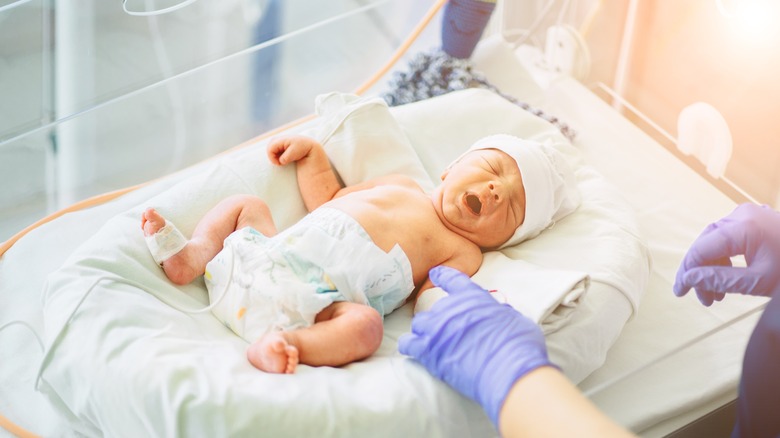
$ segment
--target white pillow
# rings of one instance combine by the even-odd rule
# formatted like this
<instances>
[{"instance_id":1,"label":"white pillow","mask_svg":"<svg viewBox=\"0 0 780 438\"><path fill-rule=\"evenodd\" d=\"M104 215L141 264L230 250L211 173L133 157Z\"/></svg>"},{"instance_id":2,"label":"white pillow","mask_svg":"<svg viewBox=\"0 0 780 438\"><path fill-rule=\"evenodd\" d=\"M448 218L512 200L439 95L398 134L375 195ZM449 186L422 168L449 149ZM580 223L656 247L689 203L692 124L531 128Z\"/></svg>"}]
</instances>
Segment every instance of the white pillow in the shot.
<instances>
[{"instance_id":1,"label":"white pillow","mask_svg":"<svg viewBox=\"0 0 780 438\"><path fill-rule=\"evenodd\" d=\"M524 139L550 144L565 154L574 169L581 164L581 153L561 133L555 126L488 90L475 88L450 93L426 100L391 108L393 114L403 129L427 172L434 181L439 181L442 170L475 142L488 135L504 133L511 134Z\"/></svg>"}]
</instances>

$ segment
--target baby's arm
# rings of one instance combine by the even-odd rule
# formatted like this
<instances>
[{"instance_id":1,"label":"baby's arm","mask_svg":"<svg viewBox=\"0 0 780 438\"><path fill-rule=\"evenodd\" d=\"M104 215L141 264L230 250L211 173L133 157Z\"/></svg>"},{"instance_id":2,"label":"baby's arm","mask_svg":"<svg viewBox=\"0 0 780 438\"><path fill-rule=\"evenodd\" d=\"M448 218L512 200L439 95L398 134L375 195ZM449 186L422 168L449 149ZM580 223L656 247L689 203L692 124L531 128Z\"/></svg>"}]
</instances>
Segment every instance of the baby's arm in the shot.
<instances>
[{"instance_id":1,"label":"baby's arm","mask_svg":"<svg viewBox=\"0 0 780 438\"><path fill-rule=\"evenodd\" d=\"M306 207L310 211L331 200L341 188L340 184L336 175L321 144L313 138L297 135L277 138L269 142L267 153L269 160L276 165L282 166L292 163L296 163L298 184Z\"/></svg>"},{"instance_id":2,"label":"baby's arm","mask_svg":"<svg viewBox=\"0 0 780 438\"><path fill-rule=\"evenodd\" d=\"M330 200L356 191L365 190L382 185L401 185L419 189L419 185L406 175L393 174L381 176L346 187L342 187L321 144L316 140L303 136L288 136L275 139L268 143L267 152L269 160L276 165L282 166L292 163L296 163L299 188L308 211L312 211Z\"/></svg>"},{"instance_id":3,"label":"baby's arm","mask_svg":"<svg viewBox=\"0 0 780 438\"><path fill-rule=\"evenodd\" d=\"M472 246L463 246L451 257L438 266L447 266L458 270L470 276L475 274L481 265L483 257L481 250L476 245ZM427 290L435 287L428 276L418 289L416 296L418 298Z\"/></svg>"}]
</instances>

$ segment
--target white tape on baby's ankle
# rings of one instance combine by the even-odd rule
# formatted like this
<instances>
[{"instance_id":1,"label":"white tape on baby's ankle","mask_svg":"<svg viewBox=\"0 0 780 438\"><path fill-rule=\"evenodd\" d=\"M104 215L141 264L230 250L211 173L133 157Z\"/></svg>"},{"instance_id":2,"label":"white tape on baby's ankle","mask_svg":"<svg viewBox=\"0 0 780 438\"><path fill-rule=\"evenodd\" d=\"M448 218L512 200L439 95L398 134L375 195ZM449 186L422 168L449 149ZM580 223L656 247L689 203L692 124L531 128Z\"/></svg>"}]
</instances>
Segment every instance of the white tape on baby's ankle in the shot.
<instances>
[{"instance_id":1,"label":"white tape on baby's ankle","mask_svg":"<svg viewBox=\"0 0 780 438\"><path fill-rule=\"evenodd\" d=\"M166 220L165 225L153 235L149 236L145 236L147 246L155 262L161 265L165 261L182 250L187 245L187 240L182 234L171 222Z\"/></svg>"}]
</instances>

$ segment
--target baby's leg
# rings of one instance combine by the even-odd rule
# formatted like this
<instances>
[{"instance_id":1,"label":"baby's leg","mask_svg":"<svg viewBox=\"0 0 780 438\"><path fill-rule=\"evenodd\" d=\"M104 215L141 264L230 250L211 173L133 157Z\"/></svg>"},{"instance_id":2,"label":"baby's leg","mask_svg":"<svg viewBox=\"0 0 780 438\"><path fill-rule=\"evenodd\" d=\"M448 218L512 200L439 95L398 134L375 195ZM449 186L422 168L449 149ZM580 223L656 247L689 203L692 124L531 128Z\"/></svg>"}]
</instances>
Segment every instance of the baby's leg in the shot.
<instances>
[{"instance_id":1,"label":"baby's leg","mask_svg":"<svg viewBox=\"0 0 780 438\"><path fill-rule=\"evenodd\" d=\"M313 366L340 366L368 357L378 349L382 341L383 331L382 318L376 310L368 306L349 302L338 302L330 305L318 314L313 325L307 328L288 332L276 332L262 337L251 345L247 351L248 360L257 368L269 372L288 372L290 362L298 362ZM282 358L289 350L288 346L293 347L296 357L286 356L287 362ZM280 342L284 349L279 347ZM280 336L284 341L279 341Z\"/></svg>"},{"instance_id":2,"label":"baby's leg","mask_svg":"<svg viewBox=\"0 0 780 438\"><path fill-rule=\"evenodd\" d=\"M170 280L177 284L187 284L204 273L206 264L222 249L224 240L235 230L249 226L268 236L276 235L276 229L268 206L259 198L249 195L235 195L227 198L216 205L200 220L186 246L179 252L162 263L164 271ZM152 208L148 208L143 214L141 226L146 236L152 235L161 229L165 224L165 219Z\"/></svg>"}]
</instances>

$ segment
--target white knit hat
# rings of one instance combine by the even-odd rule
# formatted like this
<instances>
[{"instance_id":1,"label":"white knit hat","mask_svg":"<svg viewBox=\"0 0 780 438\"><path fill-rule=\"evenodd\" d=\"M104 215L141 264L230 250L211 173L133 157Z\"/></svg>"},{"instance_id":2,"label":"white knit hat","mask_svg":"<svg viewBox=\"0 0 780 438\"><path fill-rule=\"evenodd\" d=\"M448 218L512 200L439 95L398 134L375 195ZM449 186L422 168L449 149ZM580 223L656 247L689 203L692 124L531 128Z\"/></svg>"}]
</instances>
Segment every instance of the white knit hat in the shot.
<instances>
[{"instance_id":1,"label":"white knit hat","mask_svg":"<svg viewBox=\"0 0 780 438\"><path fill-rule=\"evenodd\" d=\"M581 199L573 173L564 156L553 147L533 141L524 140L508 134L498 134L482 138L472 145L466 153L477 150L488 149L496 149L504 152L515 160L520 171L525 191L525 216L523 224L516 230L512 237L498 248L503 248L521 243L536 236L552 224L569 214L579 206Z\"/></svg>"}]
</instances>

